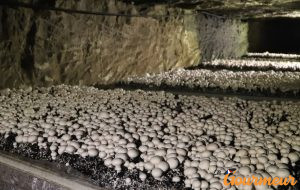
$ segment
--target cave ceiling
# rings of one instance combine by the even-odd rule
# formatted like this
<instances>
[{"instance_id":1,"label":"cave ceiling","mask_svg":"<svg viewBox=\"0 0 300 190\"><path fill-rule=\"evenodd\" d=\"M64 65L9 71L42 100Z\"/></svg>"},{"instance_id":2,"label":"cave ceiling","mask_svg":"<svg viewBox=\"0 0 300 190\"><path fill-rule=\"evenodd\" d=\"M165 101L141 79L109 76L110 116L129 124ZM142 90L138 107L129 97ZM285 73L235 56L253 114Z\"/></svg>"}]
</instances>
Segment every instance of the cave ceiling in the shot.
<instances>
[{"instance_id":1,"label":"cave ceiling","mask_svg":"<svg viewBox=\"0 0 300 190\"><path fill-rule=\"evenodd\" d=\"M300 0L115 0L113 1L107 0L104 2L119 2L123 4L128 4L127 9L133 6L137 8L138 14L145 15L146 14L155 15L156 13L163 12L160 10L167 10L164 8L176 8L176 10L190 11L197 12L205 11L213 14L244 18L246 19L252 18L275 17L279 17L283 16L288 17L300 17ZM26 4L37 6L44 6L42 7L49 6L53 9L64 7L69 4L75 3L81 1L75 0L70 1L58 0L0 0L0 5L10 5L17 3L21 3ZM104 0L90 0L87 2L94 2L94 4L102 3ZM160 7L160 9L151 9L154 7ZM85 11L90 11L89 9ZM71 7L66 6L67 8Z\"/></svg>"},{"instance_id":2,"label":"cave ceiling","mask_svg":"<svg viewBox=\"0 0 300 190\"><path fill-rule=\"evenodd\" d=\"M121 1L141 6L154 6L159 4L172 7L176 7L186 9L190 9L196 11L209 11L217 14L237 16L248 18L254 17L291 16L296 15L298 17L300 9L300 0L119 0Z\"/></svg>"}]
</instances>

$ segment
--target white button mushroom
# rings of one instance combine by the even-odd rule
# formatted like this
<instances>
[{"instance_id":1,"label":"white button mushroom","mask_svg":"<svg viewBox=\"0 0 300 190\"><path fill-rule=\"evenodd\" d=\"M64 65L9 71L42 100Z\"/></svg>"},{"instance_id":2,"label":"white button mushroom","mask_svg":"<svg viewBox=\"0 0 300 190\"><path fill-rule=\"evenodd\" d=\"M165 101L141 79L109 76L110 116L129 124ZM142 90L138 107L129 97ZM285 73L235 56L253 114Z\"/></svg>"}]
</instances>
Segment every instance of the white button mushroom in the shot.
<instances>
[{"instance_id":1,"label":"white button mushroom","mask_svg":"<svg viewBox=\"0 0 300 190\"><path fill-rule=\"evenodd\" d=\"M130 158L133 159L139 156L139 154L138 150L131 148L133 149L129 149L127 153Z\"/></svg>"},{"instance_id":2,"label":"white button mushroom","mask_svg":"<svg viewBox=\"0 0 300 190\"><path fill-rule=\"evenodd\" d=\"M179 166L179 162L177 158L173 157L168 159L167 160L168 165L169 163L170 169L175 169Z\"/></svg>"},{"instance_id":3,"label":"white button mushroom","mask_svg":"<svg viewBox=\"0 0 300 190\"><path fill-rule=\"evenodd\" d=\"M151 173L154 178L158 178L162 177L163 171L162 170L158 168L154 168L151 172Z\"/></svg>"},{"instance_id":4,"label":"white button mushroom","mask_svg":"<svg viewBox=\"0 0 300 190\"><path fill-rule=\"evenodd\" d=\"M177 183L181 181L180 177L179 176L175 176L172 178L172 182L173 182Z\"/></svg>"},{"instance_id":5,"label":"white button mushroom","mask_svg":"<svg viewBox=\"0 0 300 190\"><path fill-rule=\"evenodd\" d=\"M94 157L98 155L98 150L94 149L89 149L88 152L88 154L90 157Z\"/></svg>"}]
</instances>

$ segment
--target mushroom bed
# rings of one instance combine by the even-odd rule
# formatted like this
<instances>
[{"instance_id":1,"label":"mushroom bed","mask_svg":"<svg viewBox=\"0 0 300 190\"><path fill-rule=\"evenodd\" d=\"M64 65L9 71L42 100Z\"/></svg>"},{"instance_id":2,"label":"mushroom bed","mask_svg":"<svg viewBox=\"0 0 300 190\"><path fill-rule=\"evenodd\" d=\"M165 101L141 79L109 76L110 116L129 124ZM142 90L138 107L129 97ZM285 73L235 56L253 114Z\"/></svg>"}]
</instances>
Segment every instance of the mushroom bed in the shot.
<instances>
[{"instance_id":1,"label":"mushroom bed","mask_svg":"<svg viewBox=\"0 0 300 190\"><path fill-rule=\"evenodd\" d=\"M140 77L138 76L129 78L123 81L122 84L143 87L147 87L159 89L180 89L204 92L220 92L240 94L250 94L258 96L273 96L300 97L300 62L278 61L273 61L249 59L250 60L214 60L209 62L205 62L195 67L187 69L179 69L157 74L148 74L145 76Z\"/></svg>"},{"instance_id":2,"label":"mushroom bed","mask_svg":"<svg viewBox=\"0 0 300 190\"><path fill-rule=\"evenodd\" d=\"M8 152L27 157L65 164L89 176L96 185L112 189L216 189L252 189L252 186L225 186L223 182L226 170L233 168L237 170L235 176L245 177L249 176L264 177L286 177L290 175L298 179L299 175L300 138L300 102L294 101L262 101L246 100L234 97L217 98L213 97L178 95L161 91L153 92L139 90L127 91L121 89L107 90L102 90L91 87L81 87L61 85L47 88L40 88L20 90L6 90L1 92L0 101L0 149ZM286 189L290 187L270 187L262 185L254 188L264 190L278 188ZM294 185L293 190L300 187Z\"/></svg>"},{"instance_id":3,"label":"mushroom bed","mask_svg":"<svg viewBox=\"0 0 300 190\"><path fill-rule=\"evenodd\" d=\"M250 58L246 58L244 59L218 59L211 61L207 62L203 62L201 65L205 67L210 67L217 68L219 67L227 69L233 69L261 71L266 71L270 70L279 71L300 71L300 62L298 61L287 61L289 60L279 61L280 60L274 61L269 59L265 59L261 58L257 59Z\"/></svg>"}]
</instances>

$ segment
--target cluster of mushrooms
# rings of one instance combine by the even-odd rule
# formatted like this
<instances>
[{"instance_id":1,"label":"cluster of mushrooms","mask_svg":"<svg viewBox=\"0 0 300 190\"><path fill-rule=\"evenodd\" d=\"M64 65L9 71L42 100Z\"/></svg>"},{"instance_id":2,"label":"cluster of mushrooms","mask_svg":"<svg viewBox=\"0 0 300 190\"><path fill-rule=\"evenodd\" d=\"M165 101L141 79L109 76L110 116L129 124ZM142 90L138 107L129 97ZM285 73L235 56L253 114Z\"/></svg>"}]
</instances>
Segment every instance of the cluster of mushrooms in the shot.
<instances>
[{"instance_id":1,"label":"cluster of mushrooms","mask_svg":"<svg viewBox=\"0 0 300 190\"><path fill-rule=\"evenodd\" d=\"M256 68L263 69L263 68L275 70L286 70L288 69L294 71L300 71L300 62L294 61L278 61L266 60L246 59L216 59L211 61L205 62L203 62L203 65L208 66L224 66L230 68L232 67L237 68L243 69L245 67L252 68Z\"/></svg>"},{"instance_id":2,"label":"cluster of mushrooms","mask_svg":"<svg viewBox=\"0 0 300 190\"><path fill-rule=\"evenodd\" d=\"M299 93L300 87L300 72L278 71L242 71L220 70L214 71L206 69L198 69L192 70L180 69L167 72L158 74L148 74L143 77L131 77L124 81L127 84L139 84L159 87L165 85L172 87L179 87L200 88L204 89L207 88L219 88L225 91L229 89L237 92L241 89L251 92L262 91L267 91L271 93L275 93L279 91L283 93L288 92Z\"/></svg>"},{"instance_id":3,"label":"cluster of mushrooms","mask_svg":"<svg viewBox=\"0 0 300 190\"><path fill-rule=\"evenodd\" d=\"M294 168L300 157L300 102L284 101L258 101L244 100L233 97L226 97L221 99L212 97L176 95L167 92L127 91L119 89L111 90L101 90L90 87L81 87L61 85L52 87L22 90L5 90L0 97L0 135L7 137L12 134L16 135L14 145L15 149L21 144L37 144L39 148L51 150L51 156L54 161L62 154L79 155L84 158L95 157L102 160L105 166L115 169L118 173L126 168L130 171L138 169L140 181L144 181L151 176L157 180L167 179L175 183L184 183L185 187L200 190L244 189L247 187L225 186L223 182L226 170L233 168L237 169L236 176L265 176L278 177L295 176ZM278 187L258 186L251 189L270 189ZM175 171L173 176L164 175L170 170ZM183 175L176 175L179 171Z\"/></svg>"}]
</instances>

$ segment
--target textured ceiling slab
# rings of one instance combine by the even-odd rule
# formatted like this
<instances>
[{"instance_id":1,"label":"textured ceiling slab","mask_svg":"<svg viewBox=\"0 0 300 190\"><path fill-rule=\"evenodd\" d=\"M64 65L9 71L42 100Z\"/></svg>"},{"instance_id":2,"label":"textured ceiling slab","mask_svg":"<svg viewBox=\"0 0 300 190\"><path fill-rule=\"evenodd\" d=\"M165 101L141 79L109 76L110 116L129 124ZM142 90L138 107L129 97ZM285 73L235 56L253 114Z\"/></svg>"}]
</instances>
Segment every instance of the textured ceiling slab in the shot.
<instances>
[{"instance_id":1,"label":"textured ceiling slab","mask_svg":"<svg viewBox=\"0 0 300 190\"><path fill-rule=\"evenodd\" d=\"M211 11L211 12L216 13L230 15L234 16L249 17L274 16L283 16L290 12L297 10L300 10L300 0L119 0L121 1L138 5L147 5L152 6L150 5L162 4L173 7L177 7L187 9Z\"/></svg>"}]
</instances>

